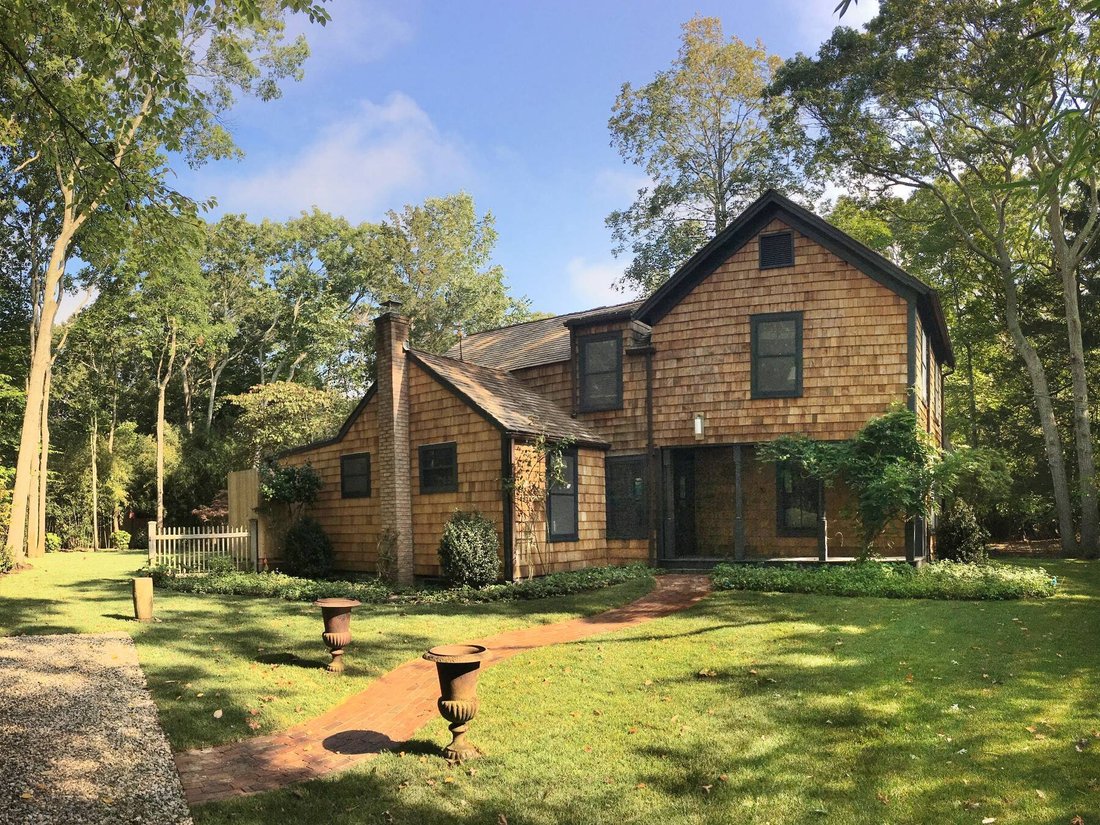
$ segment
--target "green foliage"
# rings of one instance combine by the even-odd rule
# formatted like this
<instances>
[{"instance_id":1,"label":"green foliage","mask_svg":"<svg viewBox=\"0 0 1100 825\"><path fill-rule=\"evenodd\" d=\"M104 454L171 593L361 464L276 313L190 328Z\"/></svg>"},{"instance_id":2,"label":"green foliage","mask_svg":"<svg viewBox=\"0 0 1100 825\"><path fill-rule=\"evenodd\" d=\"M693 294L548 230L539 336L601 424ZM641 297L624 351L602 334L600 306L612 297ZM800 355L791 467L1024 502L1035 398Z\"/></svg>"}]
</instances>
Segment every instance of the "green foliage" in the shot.
<instances>
[{"instance_id":1,"label":"green foliage","mask_svg":"<svg viewBox=\"0 0 1100 825\"><path fill-rule=\"evenodd\" d=\"M445 526L438 553L444 579L453 586L481 587L496 582L500 572L500 546L495 526L491 520L478 511L456 511Z\"/></svg>"},{"instance_id":2,"label":"green foliage","mask_svg":"<svg viewBox=\"0 0 1100 825\"><path fill-rule=\"evenodd\" d=\"M55 533L47 532L45 536L45 546L47 552L59 552L62 548L62 539Z\"/></svg>"},{"instance_id":3,"label":"green foliage","mask_svg":"<svg viewBox=\"0 0 1100 825\"><path fill-rule=\"evenodd\" d=\"M146 572L153 577L158 588L179 592L206 594L237 595L309 602L328 597L353 598L369 604L460 604L531 600L579 594L638 580L652 578L653 571L642 565L631 565L584 569L510 583L498 583L479 588L467 587L396 591L378 578L359 581L320 581L295 577L282 573L257 573L241 572L179 576L166 568L147 568Z\"/></svg>"},{"instance_id":4,"label":"green foliage","mask_svg":"<svg viewBox=\"0 0 1100 825\"><path fill-rule=\"evenodd\" d=\"M610 214L606 220L616 244L616 255L629 251L632 259L619 285L651 293L690 255L722 229L754 198L771 186L792 194L809 193L799 157L804 140L799 121L787 117L787 100L764 94L782 60L767 53L760 41L750 46L736 37L725 38L719 18L696 17L684 24L679 53L669 69L659 72L651 82L637 89L627 82L617 97L609 123L612 143L623 159L639 167L652 183L640 189L632 206Z\"/></svg>"},{"instance_id":5,"label":"green foliage","mask_svg":"<svg viewBox=\"0 0 1100 825\"><path fill-rule=\"evenodd\" d=\"M247 393L229 396L228 400L241 409L235 425L235 438L240 447L241 459L255 466L284 450L331 436L338 430L348 411L347 400L334 391L318 389L291 382L281 381L252 387Z\"/></svg>"},{"instance_id":6,"label":"green foliage","mask_svg":"<svg viewBox=\"0 0 1100 825\"><path fill-rule=\"evenodd\" d=\"M111 542L114 548L121 551L129 550L132 536L128 531L120 529L113 532L111 538Z\"/></svg>"},{"instance_id":7,"label":"green foliage","mask_svg":"<svg viewBox=\"0 0 1100 825\"><path fill-rule=\"evenodd\" d=\"M804 593L841 596L864 596L892 598L971 600L998 600L1048 597L1054 595L1055 585L1051 577L1041 568L1018 567L995 563L973 564L945 561L920 566L867 561L850 565L833 564L816 566L778 565L774 566L718 565L711 577L717 589Z\"/></svg>"},{"instance_id":8,"label":"green foliage","mask_svg":"<svg viewBox=\"0 0 1100 825\"><path fill-rule=\"evenodd\" d=\"M290 574L305 577L325 577L332 573L334 557L332 544L319 522L308 516L299 519L286 530L283 554L284 567Z\"/></svg>"},{"instance_id":9,"label":"green foliage","mask_svg":"<svg viewBox=\"0 0 1100 825\"><path fill-rule=\"evenodd\" d=\"M207 557L205 564L206 572L213 575L221 575L237 571L237 564L231 556L226 555Z\"/></svg>"},{"instance_id":10,"label":"green foliage","mask_svg":"<svg viewBox=\"0 0 1100 825\"><path fill-rule=\"evenodd\" d=\"M319 492L323 485L321 477L309 463L299 466L281 466L273 462L268 462L259 467L260 493L267 502L289 506L299 513L303 507L316 501Z\"/></svg>"},{"instance_id":11,"label":"green foliage","mask_svg":"<svg viewBox=\"0 0 1100 825\"><path fill-rule=\"evenodd\" d=\"M801 435L781 437L758 448L757 456L761 461L792 462L801 467L806 475L830 483L841 479L855 494L857 514L863 527L864 554L869 553L876 539L891 521L926 515L930 507L937 453L918 430L915 413L906 409L897 409L868 421L852 439L844 442L818 442Z\"/></svg>"},{"instance_id":12,"label":"green foliage","mask_svg":"<svg viewBox=\"0 0 1100 825\"><path fill-rule=\"evenodd\" d=\"M945 508L938 521L936 529L936 557L941 560L974 563L984 562L988 557L988 532L979 524L972 507L964 499L956 498Z\"/></svg>"}]
</instances>

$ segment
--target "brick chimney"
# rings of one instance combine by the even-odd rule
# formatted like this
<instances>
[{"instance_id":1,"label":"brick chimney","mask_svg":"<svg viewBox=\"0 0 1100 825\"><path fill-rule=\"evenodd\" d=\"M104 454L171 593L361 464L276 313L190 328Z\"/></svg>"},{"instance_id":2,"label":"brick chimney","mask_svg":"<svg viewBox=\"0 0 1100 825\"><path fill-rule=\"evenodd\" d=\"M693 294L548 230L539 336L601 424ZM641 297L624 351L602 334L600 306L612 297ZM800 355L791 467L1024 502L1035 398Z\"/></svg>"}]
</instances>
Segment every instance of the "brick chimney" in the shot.
<instances>
[{"instance_id":1,"label":"brick chimney","mask_svg":"<svg viewBox=\"0 0 1100 825\"><path fill-rule=\"evenodd\" d=\"M402 303L392 298L381 305L381 312L375 320L376 380L379 443L376 476L379 482L381 527L396 530L397 538L394 553L394 573L399 585L413 585L414 561L412 533L408 377L406 351L408 347L410 320L399 313Z\"/></svg>"}]
</instances>

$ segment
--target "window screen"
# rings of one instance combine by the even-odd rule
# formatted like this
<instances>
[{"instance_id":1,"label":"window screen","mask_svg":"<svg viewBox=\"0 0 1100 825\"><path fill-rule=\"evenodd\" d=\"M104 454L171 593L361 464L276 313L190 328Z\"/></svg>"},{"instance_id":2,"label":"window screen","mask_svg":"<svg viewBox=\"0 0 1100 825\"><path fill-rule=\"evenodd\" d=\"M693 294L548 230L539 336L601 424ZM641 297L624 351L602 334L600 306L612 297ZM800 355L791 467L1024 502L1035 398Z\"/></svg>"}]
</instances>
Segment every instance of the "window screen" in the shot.
<instances>
[{"instance_id":1,"label":"window screen","mask_svg":"<svg viewBox=\"0 0 1100 825\"><path fill-rule=\"evenodd\" d=\"M607 457L605 464L606 488L606 526L608 539L621 539L648 538L646 483L646 461L644 456Z\"/></svg>"},{"instance_id":2,"label":"window screen","mask_svg":"<svg viewBox=\"0 0 1100 825\"><path fill-rule=\"evenodd\" d=\"M751 349L752 353L751 388L753 397L793 397L802 395L802 312L759 315L751 316Z\"/></svg>"},{"instance_id":3,"label":"window screen","mask_svg":"<svg viewBox=\"0 0 1100 825\"><path fill-rule=\"evenodd\" d=\"M454 492L458 488L457 465L457 444L453 442L438 445L420 446L419 451L420 479L420 493Z\"/></svg>"},{"instance_id":4,"label":"window screen","mask_svg":"<svg viewBox=\"0 0 1100 825\"><path fill-rule=\"evenodd\" d=\"M803 475L800 467L786 463L780 463L777 467L777 527L781 535L816 535L819 516L819 502L818 498L819 482Z\"/></svg>"},{"instance_id":5,"label":"window screen","mask_svg":"<svg viewBox=\"0 0 1100 825\"><path fill-rule=\"evenodd\" d=\"M371 497L371 466L369 453L360 453L341 456L341 498L348 498Z\"/></svg>"},{"instance_id":6,"label":"window screen","mask_svg":"<svg viewBox=\"0 0 1100 825\"><path fill-rule=\"evenodd\" d=\"M576 540L578 535L577 489L578 485L577 462L577 455L574 450L557 455L549 455L547 461L548 485L547 516L549 541L561 541Z\"/></svg>"},{"instance_id":7,"label":"window screen","mask_svg":"<svg viewBox=\"0 0 1100 825\"><path fill-rule=\"evenodd\" d=\"M584 336L579 339L579 405L581 410L588 411L617 409L622 407L622 340L619 332L605 334Z\"/></svg>"}]
</instances>

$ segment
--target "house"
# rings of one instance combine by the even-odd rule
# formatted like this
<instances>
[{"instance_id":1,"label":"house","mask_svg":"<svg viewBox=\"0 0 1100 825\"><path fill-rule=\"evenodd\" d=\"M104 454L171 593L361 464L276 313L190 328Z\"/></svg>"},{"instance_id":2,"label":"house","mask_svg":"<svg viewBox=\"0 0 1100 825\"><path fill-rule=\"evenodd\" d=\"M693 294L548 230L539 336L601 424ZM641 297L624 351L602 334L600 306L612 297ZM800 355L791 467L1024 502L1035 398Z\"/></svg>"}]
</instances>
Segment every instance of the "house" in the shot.
<instances>
[{"instance_id":1,"label":"house","mask_svg":"<svg viewBox=\"0 0 1100 825\"><path fill-rule=\"evenodd\" d=\"M870 418L899 403L909 404L935 442L943 445L943 375L954 359L937 292L823 220L775 192L768 192L680 268L651 298L472 334L443 356L409 349L409 323L396 303L385 304L376 320L377 380L334 438L285 453L282 463L314 466L325 485L312 511L334 543L340 569L375 570L379 540L389 527L399 579L438 574L437 549L444 524L456 509L478 509L497 524L506 578L637 560L681 567L733 560L854 554L859 544L860 528L845 515L848 493L842 488L824 489L789 469L755 459L756 444L796 432L823 439L848 439ZM893 525L881 539L881 552L919 562L929 554L930 532L920 521ZM546 462L559 468L547 490Z\"/></svg>"}]
</instances>

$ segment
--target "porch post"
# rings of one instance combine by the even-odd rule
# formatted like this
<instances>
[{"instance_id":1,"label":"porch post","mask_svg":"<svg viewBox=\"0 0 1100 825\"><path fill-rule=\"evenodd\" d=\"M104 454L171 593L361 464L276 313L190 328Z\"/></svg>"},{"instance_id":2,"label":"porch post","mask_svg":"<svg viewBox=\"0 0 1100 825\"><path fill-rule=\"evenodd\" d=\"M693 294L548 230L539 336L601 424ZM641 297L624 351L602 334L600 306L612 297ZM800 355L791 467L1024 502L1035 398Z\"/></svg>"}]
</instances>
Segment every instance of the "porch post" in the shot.
<instances>
[{"instance_id":1,"label":"porch post","mask_svg":"<svg viewBox=\"0 0 1100 825\"><path fill-rule=\"evenodd\" d=\"M825 487L824 482L819 480L818 485L818 509L819 513L818 532L818 557L820 562L826 562L828 559L828 536Z\"/></svg>"},{"instance_id":2,"label":"porch post","mask_svg":"<svg viewBox=\"0 0 1100 825\"><path fill-rule=\"evenodd\" d=\"M736 561L743 561L745 557L745 543L743 509L742 464L742 448L739 444L734 446L735 488L734 548L734 556Z\"/></svg>"},{"instance_id":3,"label":"porch post","mask_svg":"<svg viewBox=\"0 0 1100 825\"><path fill-rule=\"evenodd\" d=\"M905 543L906 559L908 563L914 563L915 559L915 550L917 526L915 518L913 521L906 525L905 534Z\"/></svg>"}]
</instances>

